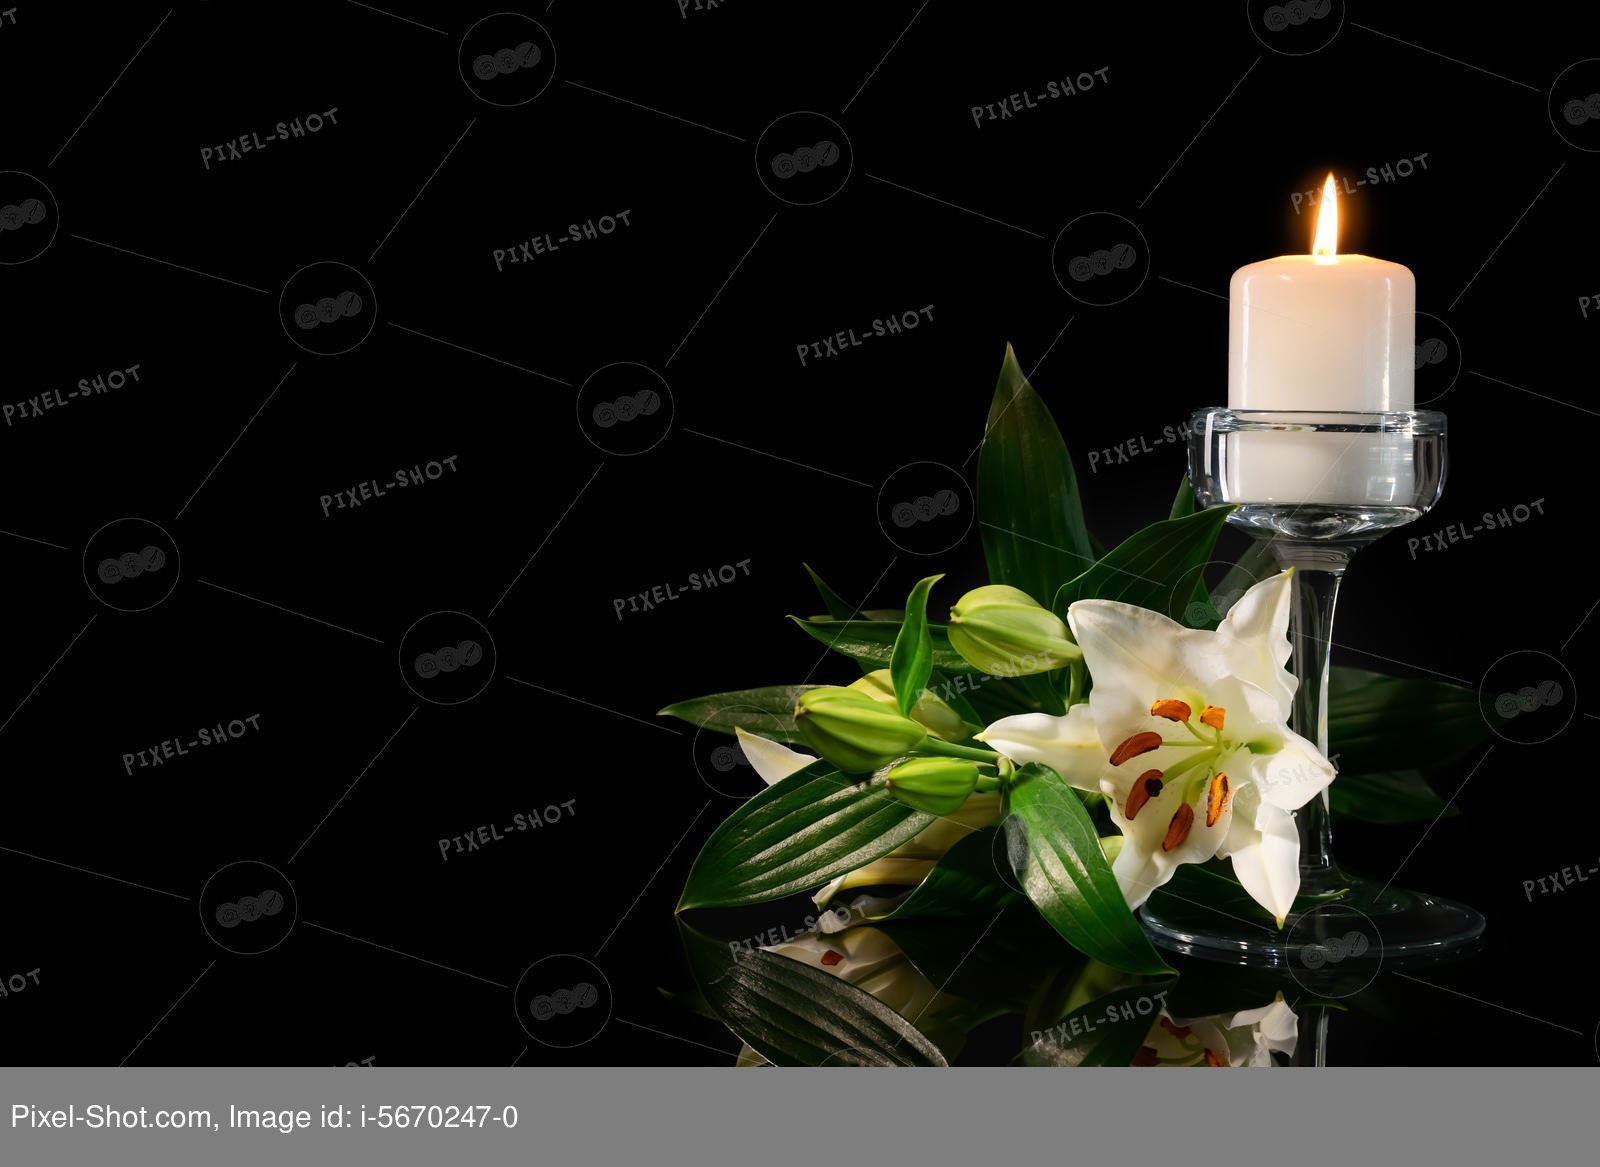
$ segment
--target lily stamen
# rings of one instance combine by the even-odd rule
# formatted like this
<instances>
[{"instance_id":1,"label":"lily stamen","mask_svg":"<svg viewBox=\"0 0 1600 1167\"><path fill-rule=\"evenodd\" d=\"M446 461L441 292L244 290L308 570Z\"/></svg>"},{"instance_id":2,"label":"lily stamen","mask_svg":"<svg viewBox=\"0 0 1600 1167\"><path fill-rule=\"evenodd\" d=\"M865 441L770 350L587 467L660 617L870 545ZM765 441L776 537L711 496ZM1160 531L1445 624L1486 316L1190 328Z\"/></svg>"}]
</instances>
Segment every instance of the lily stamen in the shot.
<instances>
[{"instance_id":1,"label":"lily stamen","mask_svg":"<svg viewBox=\"0 0 1600 1167\"><path fill-rule=\"evenodd\" d=\"M1206 819L1207 827L1215 826L1222 813L1227 809L1231 796L1231 786L1226 774L1218 773L1211 778L1209 785L1209 798Z\"/></svg>"},{"instance_id":2,"label":"lily stamen","mask_svg":"<svg viewBox=\"0 0 1600 1167\"><path fill-rule=\"evenodd\" d=\"M1161 771L1152 769L1142 774L1132 787L1127 798L1124 810L1125 817L1131 822L1149 799L1159 797L1164 787Z\"/></svg>"},{"instance_id":3,"label":"lily stamen","mask_svg":"<svg viewBox=\"0 0 1600 1167\"><path fill-rule=\"evenodd\" d=\"M1225 707L1218 707L1206 704L1201 713L1199 719L1201 723L1211 727L1219 732L1223 730L1226 711Z\"/></svg>"},{"instance_id":4,"label":"lily stamen","mask_svg":"<svg viewBox=\"0 0 1600 1167\"><path fill-rule=\"evenodd\" d=\"M1154 702L1150 708L1150 715L1156 716L1179 722L1187 722L1192 715L1192 707L1186 702L1176 699L1161 699Z\"/></svg>"},{"instance_id":5,"label":"lily stamen","mask_svg":"<svg viewBox=\"0 0 1600 1167\"><path fill-rule=\"evenodd\" d=\"M1109 761L1111 766L1118 766L1132 758L1160 747L1164 743L1161 735L1151 731L1144 731L1133 735L1122 742L1110 755Z\"/></svg>"},{"instance_id":6,"label":"lily stamen","mask_svg":"<svg viewBox=\"0 0 1600 1167\"><path fill-rule=\"evenodd\" d=\"M1180 805L1172 818L1162 843L1162 851L1169 852L1184 842L1191 830L1194 820L1194 810L1187 802Z\"/></svg>"}]
</instances>

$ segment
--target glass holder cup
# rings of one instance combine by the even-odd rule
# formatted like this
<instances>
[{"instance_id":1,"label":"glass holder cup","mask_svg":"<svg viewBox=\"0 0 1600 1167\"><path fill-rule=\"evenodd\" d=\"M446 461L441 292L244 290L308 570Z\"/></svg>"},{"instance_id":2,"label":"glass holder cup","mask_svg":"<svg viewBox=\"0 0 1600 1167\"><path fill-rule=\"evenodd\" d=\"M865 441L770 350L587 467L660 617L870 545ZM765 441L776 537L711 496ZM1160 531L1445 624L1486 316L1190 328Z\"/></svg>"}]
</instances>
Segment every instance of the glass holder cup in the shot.
<instances>
[{"instance_id":1,"label":"glass holder cup","mask_svg":"<svg viewBox=\"0 0 1600 1167\"><path fill-rule=\"evenodd\" d=\"M1446 473L1446 417L1435 411L1357 412L1266 411L1207 408L1193 414L1189 442L1189 477L1198 509L1234 505L1228 521L1265 541L1280 570L1292 568L1292 669L1298 680L1290 726L1328 755L1327 699L1335 600L1343 574L1357 549L1427 513L1441 495ZM1157 946L1185 955L1236 964L1289 969L1309 976L1367 975L1378 961L1409 964L1462 956L1481 938L1486 921L1471 907L1344 871L1333 858L1328 797L1326 790L1295 813L1300 843L1301 892L1281 931L1263 910L1259 923L1157 890L1141 910L1143 924Z\"/></svg>"}]
</instances>

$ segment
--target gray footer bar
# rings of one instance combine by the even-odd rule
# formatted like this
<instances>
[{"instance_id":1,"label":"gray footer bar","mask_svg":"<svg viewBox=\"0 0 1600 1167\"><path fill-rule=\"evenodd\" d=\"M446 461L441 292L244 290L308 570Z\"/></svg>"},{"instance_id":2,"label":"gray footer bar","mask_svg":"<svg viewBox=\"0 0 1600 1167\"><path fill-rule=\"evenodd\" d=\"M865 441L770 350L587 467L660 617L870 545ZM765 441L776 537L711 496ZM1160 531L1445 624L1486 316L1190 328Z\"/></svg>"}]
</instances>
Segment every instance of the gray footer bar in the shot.
<instances>
[{"instance_id":1,"label":"gray footer bar","mask_svg":"<svg viewBox=\"0 0 1600 1167\"><path fill-rule=\"evenodd\" d=\"M1131 1069L971 1069L876 1072L868 1069L388 1068L0 1068L0 1161L5 1167L256 1164L408 1165L689 1163L783 1165L994 1162L1005 1154L1049 1155L1050 1161L1157 1162L1167 1155L1230 1163L1340 1164L1353 1162L1564 1163L1585 1146L1600 1087L1600 1069L1293 1069L1230 1076Z\"/></svg>"}]
</instances>

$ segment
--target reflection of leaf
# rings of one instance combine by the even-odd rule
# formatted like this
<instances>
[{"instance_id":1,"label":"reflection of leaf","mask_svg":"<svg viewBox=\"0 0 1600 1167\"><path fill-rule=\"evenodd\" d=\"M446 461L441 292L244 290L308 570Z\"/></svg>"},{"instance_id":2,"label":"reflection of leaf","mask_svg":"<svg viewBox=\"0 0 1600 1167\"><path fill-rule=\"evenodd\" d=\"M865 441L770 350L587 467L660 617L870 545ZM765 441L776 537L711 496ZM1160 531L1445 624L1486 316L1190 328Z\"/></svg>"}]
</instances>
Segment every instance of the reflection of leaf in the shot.
<instances>
[{"instance_id":1,"label":"reflection of leaf","mask_svg":"<svg viewBox=\"0 0 1600 1167\"><path fill-rule=\"evenodd\" d=\"M915 967L941 991L1009 1011L1021 1012L1045 980L1082 966L1085 958L1064 942L1030 907L1026 912L947 918L894 918L877 925L895 941Z\"/></svg>"},{"instance_id":2,"label":"reflection of leaf","mask_svg":"<svg viewBox=\"0 0 1600 1167\"><path fill-rule=\"evenodd\" d=\"M1235 1013L1269 1005L1280 991L1289 1005L1299 1016L1309 1007L1330 1005L1342 1007L1313 995L1283 971L1220 965L1197 959L1178 960L1180 979L1168 996L1167 1005L1173 1017L1187 1020Z\"/></svg>"},{"instance_id":3,"label":"reflection of leaf","mask_svg":"<svg viewBox=\"0 0 1600 1167\"><path fill-rule=\"evenodd\" d=\"M1175 977L1157 981L1116 990L1072 1011L1051 1027L1030 1033L1019 1060L1028 1066L1130 1066L1165 1004L1169 992L1177 982Z\"/></svg>"},{"instance_id":4,"label":"reflection of leaf","mask_svg":"<svg viewBox=\"0 0 1600 1167\"><path fill-rule=\"evenodd\" d=\"M738 1036L776 1066L858 1065L942 1066L948 1063L937 1047L910 1022L876 998L831 973L775 953L720 941L699 932L680 919L679 925L692 973L708 1006Z\"/></svg>"},{"instance_id":5,"label":"reflection of leaf","mask_svg":"<svg viewBox=\"0 0 1600 1167\"><path fill-rule=\"evenodd\" d=\"M748 799L714 830L692 865L678 909L752 904L807 890L885 855L930 824L936 816L915 810L888 795L883 777L858 778L843 776L828 763L819 759Z\"/></svg>"}]
</instances>

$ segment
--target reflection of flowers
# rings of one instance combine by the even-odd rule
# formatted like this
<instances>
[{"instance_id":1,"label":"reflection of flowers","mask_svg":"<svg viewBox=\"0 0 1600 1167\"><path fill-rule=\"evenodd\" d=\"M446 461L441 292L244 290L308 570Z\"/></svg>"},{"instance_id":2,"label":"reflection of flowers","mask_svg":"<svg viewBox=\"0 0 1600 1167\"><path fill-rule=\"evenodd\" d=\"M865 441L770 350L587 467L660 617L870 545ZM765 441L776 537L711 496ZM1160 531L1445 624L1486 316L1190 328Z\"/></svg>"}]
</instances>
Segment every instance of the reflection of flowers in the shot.
<instances>
[{"instance_id":1,"label":"reflection of flowers","mask_svg":"<svg viewBox=\"0 0 1600 1167\"><path fill-rule=\"evenodd\" d=\"M1137 1066L1196 1066L1273 1067L1273 1053L1281 1053L1292 1060L1298 1044L1298 1017L1279 994L1271 1004L1260 1008L1181 1021L1164 1010L1132 1063Z\"/></svg>"},{"instance_id":2,"label":"reflection of flowers","mask_svg":"<svg viewBox=\"0 0 1600 1167\"><path fill-rule=\"evenodd\" d=\"M962 1028L940 1027L941 1014L962 1003L961 999L942 992L911 963L896 943L885 933L873 927L855 927L830 935L809 931L792 940L763 949L829 972L866 992L900 1014L939 1045L961 1041ZM765 1065L767 1060L747 1044L743 1045L736 1061L739 1066Z\"/></svg>"},{"instance_id":3,"label":"reflection of flowers","mask_svg":"<svg viewBox=\"0 0 1600 1167\"><path fill-rule=\"evenodd\" d=\"M1215 632L1185 628L1161 614L1115 601L1087 600L1071 604L1067 618L1094 681L1089 699L1060 717L1031 713L1002 719L977 736L1009 758L1051 766L1069 785L1108 795L1111 815L1127 839L1113 867L1130 906L1138 907L1183 864L1231 856L1235 875L1249 894L1278 920L1280 928L1299 890L1299 841L1293 813L1331 783L1335 771L1314 744L1287 728L1297 681L1287 670L1290 573L1283 572L1249 588Z\"/></svg>"}]
</instances>

